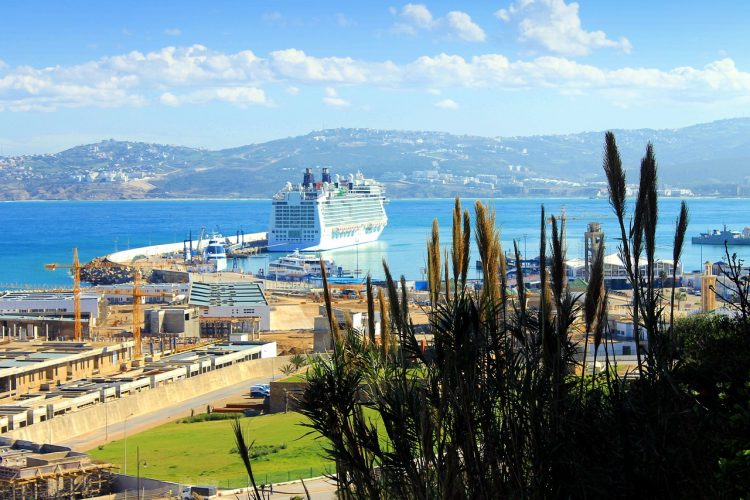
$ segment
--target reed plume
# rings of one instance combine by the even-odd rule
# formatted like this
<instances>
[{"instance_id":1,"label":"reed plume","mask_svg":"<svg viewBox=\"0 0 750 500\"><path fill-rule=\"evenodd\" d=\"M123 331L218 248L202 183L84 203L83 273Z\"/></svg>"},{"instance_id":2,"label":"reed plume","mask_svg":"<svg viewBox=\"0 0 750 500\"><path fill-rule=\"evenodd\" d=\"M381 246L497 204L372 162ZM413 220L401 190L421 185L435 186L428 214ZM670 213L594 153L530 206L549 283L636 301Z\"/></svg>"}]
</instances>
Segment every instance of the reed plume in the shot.
<instances>
[{"instance_id":1,"label":"reed plume","mask_svg":"<svg viewBox=\"0 0 750 500\"><path fill-rule=\"evenodd\" d=\"M499 272L498 268L499 260L499 238L495 226L495 215L494 211L488 211L487 207L478 200L475 205L476 223L476 241L479 251L483 269L484 283L482 294L483 300L488 300L493 309L498 300L499 282L498 284Z\"/></svg>"},{"instance_id":2,"label":"reed plume","mask_svg":"<svg viewBox=\"0 0 750 500\"><path fill-rule=\"evenodd\" d=\"M458 286L459 280L463 266L464 253L463 252L463 240L461 222L461 209L460 198L457 196L455 200L452 225L452 255L453 275L455 286Z\"/></svg>"},{"instance_id":3,"label":"reed plume","mask_svg":"<svg viewBox=\"0 0 750 500\"><path fill-rule=\"evenodd\" d=\"M470 215L468 210L464 210L463 214L462 251L461 283L462 289L465 288L470 260L471 225Z\"/></svg>"},{"instance_id":4,"label":"reed plume","mask_svg":"<svg viewBox=\"0 0 750 500\"><path fill-rule=\"evenodd\" d=\"M672 281L670 303L670 332L673 332L674 308L676 285L676 274L678 263L680 259L684 242L684 238L689 224L689 211L686 202L682 200L681 205L680 213L676 221L676 227L673 248Z\"/></svg>"},{"instance_id":5,"label":"reed plume","mask_svg":"<svg viewBox=\"0 0 750 500\"><path fill-rule=\"evenodd\" d=\"M433 219L431 236L427 244L427 250L428 284L431 304L433 308L437 306L439 298L439 294L441 285L441 271L439 233L439 227L437 219Z\"/></svg>"},{"instance_id":6,"label":"reed plume","mask_svg":"<svg viewBox=\"0 0 750 500\"><path fill-rule=\"evenodd\" d=\"M320 263L321 273L325 307L334 348L336 347L340 338L338 325L333 313L332 302L328 285L326 268L324 259L321 256Z\"/></svg>"},{"instance_id":7,"label":"reed plume","mask_svg":"<svg viewBox=\"0 0 750 500\"><path fill-rule=\"evenodd\" d=\"M370 344L373 346L375 345L375 316L374 297L371 276L368 272L366 280L367 307L368 321L368 332Z\"/></svg>"},{"instance_id":8,"label":"reed plume","mask_svg":"<svg viewBox=\"0 0 750 500\"><path fill-rule=\"evenodd\" d=\"M586 370L586 361L590 334L594 333L594 340L595 350L597 350L601 342L601 326L604 310L603 298L605 293L604 286L603 266L604 254L604 243L603 240L596 250L589 274L590 278L587 287L584 302L585 337L583 359L583 376L585 376ZM581 382L581 387L583 387L583 378Z\"/></svg>"},{"instance_id":9,"label":"reed plume","mask_svg":"<svg viewBox=\"0 0 750 500\"><path fill-rule=\"evenodd\" d=\"M383 355L384 357L387 355L389 347L389 320L385 300L385 296L381 287L378 294L378 301L380 316L380 336Z\"/></svg>"}]
</instances>

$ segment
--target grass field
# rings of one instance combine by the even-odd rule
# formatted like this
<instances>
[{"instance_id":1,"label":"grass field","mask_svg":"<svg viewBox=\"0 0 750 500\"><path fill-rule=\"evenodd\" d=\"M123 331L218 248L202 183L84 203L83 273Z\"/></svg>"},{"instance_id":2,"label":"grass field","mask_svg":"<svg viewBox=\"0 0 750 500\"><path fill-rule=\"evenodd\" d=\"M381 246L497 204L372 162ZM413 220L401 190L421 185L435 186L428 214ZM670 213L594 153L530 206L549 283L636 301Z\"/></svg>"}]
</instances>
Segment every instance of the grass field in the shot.
<instances>
[{"instance_id":1,"label":"grass field","mask_svg":"<svg viewBox=\"0 0 750 500\"><path fill-rule=\"evenodd\" d=\"M136 474L136 451L140 453L140 476L191 484L216 485L220 487L242 487L247 485L246 474L238 454L230 452L235 446L230 420L189 423L169 423L127 438L127 470L129 474ZM320 457L324 441L312 435L304 435L310 430L298 424L305 418L297 413L291 413L245 418L241 420L250 441L254 440L260 450L276 450L253 460L253 470L258 483L275 482L321 475L332 470L333 464ZM93 458L109 462L123 469L125 446L123 441L114 441L98 449L89 450Z\"/></svg>"}]
</instances>

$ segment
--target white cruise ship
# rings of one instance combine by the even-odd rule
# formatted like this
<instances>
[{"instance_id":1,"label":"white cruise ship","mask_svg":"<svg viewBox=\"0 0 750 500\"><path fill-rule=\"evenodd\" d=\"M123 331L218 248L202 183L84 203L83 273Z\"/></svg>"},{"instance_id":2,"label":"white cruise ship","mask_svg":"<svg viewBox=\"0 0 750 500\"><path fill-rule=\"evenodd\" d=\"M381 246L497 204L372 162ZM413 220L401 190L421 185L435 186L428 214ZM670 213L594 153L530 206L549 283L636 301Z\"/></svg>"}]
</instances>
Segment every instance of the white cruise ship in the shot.
<instances>
[{"instance_id":1,"label":"white cruise ship","mask_svg":"<svg viewBox=\"0 0 750 500\"><path fill-rule=\"evenodd\" d=\"M316 182L312 170L308 167L304 174L303 183L296 186L289 183L273 197L268 236L268 249L272 252L285 252L297 250L321 251L376 241L388 222L384 206L385 197L383 185L371 179L365 179L361 172L344 179L338 176L333 180L327 168L323 168L321 181Z\"/></svg>"}]
</instances>

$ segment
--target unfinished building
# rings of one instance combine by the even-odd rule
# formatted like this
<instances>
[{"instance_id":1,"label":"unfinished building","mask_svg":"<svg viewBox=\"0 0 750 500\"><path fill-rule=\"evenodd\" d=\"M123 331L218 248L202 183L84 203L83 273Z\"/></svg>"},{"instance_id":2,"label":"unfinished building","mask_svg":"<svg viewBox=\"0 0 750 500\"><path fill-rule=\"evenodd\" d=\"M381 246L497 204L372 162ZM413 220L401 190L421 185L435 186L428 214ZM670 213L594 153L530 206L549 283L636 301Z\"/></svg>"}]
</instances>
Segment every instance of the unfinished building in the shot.
<instances>
[{"instance_id":1,"label":"unfinished building","mask_svg":"<svg viewBox=\"0 0 750 500\"><path fill-rule=\"evenodd\" d=\"M94 462L87 454L73 451L66 447L47 444L43 445L26 441L0 438L0 498L9 499L71 499L95 497L111 493L114 480L110 464Z\"/></svg>"}]
</instances>

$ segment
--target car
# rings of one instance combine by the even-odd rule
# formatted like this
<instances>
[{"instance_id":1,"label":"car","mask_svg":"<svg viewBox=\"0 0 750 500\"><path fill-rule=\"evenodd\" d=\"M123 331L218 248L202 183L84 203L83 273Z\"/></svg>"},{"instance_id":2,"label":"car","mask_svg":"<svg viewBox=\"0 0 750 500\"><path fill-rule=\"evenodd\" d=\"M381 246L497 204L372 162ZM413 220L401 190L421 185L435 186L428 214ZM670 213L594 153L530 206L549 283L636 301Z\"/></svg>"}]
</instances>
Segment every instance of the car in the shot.
<instances>
[{"instance_id":1,"label":"car","mask_svg":"<svg viewBox=\"0 0 750 500\"><path fill-rule=\"evenodd\" d=\"M265 398L270 396L270 384L258 384L252 386L250 392L251 397L261 397Z\"/></svg>"}]
</instances>

